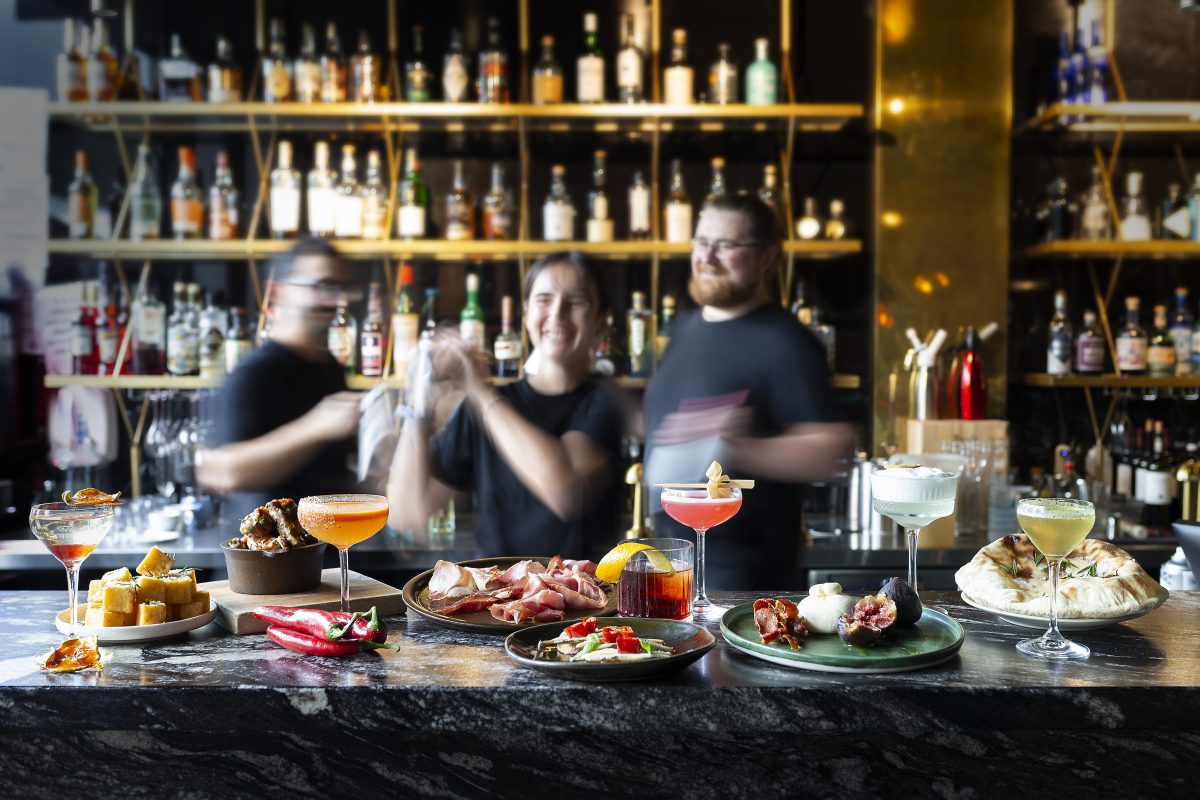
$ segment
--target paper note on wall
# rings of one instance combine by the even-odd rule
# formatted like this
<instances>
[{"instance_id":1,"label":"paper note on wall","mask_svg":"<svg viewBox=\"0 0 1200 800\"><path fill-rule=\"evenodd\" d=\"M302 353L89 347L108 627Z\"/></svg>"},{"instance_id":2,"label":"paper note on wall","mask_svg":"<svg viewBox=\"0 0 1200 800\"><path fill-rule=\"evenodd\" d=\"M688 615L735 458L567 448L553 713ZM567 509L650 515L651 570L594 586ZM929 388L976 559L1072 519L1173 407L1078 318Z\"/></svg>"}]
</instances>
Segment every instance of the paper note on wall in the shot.
<instances>
[{"instance_id":1,"label":"paper note on wall","mask_svg":"<svg viewBox=\"0 0 1200 800\"><path fill-rule=\"evenodd\" d=\"M81 303L82 281L40 288L37 292L34 309L35 331L38 337L38 348L44 358L46 374L72 374L72 359L70 341L72 322L78 314Z\"/></svg>"},{"instance_id":2,"label":"paper note on wall","mask_svg":"<svg viewBox=\"0 0 1200 800\"><path fill-rule=\"evenodd\" d=\"M0 107L5 110L0 116L0 274L6 274L13 269L20 270L34 287L43 286L48 260L48 228L49 206L48 180L46 175L47 95L41 90L0 86ZM10 288L0 284L0 293L6 293Z\"/></svg>"}]
</instances>

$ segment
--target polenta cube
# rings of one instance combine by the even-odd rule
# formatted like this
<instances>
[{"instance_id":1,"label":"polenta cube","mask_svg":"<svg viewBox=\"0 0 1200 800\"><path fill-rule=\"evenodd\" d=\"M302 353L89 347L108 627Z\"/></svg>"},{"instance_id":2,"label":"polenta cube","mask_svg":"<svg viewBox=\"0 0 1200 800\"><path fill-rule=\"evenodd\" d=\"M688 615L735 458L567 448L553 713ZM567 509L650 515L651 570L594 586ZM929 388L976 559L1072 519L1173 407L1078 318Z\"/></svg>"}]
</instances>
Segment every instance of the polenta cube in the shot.
<instances>
[{"instance_id":1,"label":"polenta cube","mask_svg":"<svg viewBox=\"0 0 1200 800\"><path fill-rule=\"evenodd\" d=\"M158 624L166 622L167 608L165 604L161 602L147 602L139 604L136 625L145 625Z\"/></svg>"},{"instance_id":2,"label":"polenta cube","mask_svg":"<svg viewBox=\"0 0 1200 800\"><path fill-rule=\"evenodd\" d=\"M119 583L131 581L133 577L126 566L121 568L104 573L100 579L100 584L105 585L112 583Z\"/></svg>"},{"instance_id":3,"label":"polenta cube","mask_svg":"<svg viewBox=\"0 0 1200 800\"><path fill-rule=\"evenodd\" d=\"M156 546L152 546L150 550L136 569L139 575L162 577L172 570L176 558L165 553Z\"/></svg>"},{"instance_id":4,"label":"polenta cube","mask_svg":"<svg viewBox=\"0 0 1200 800\"><path fill-rule=\"evenodd\" d=\"M180 605L178 611L179 619L186 619L197 616L204 613L203 604L200 600L185 604Z\"/></svg>"},{"instance_id":5,"label":"polenta cube","mask_svg":"<svg viewBox=\"0 0 1200 800\"><path fill-rule=\"evenodd\" d=\"M94 579L89 582L87 600L89 604L101 605L103 596L103 582L98 579Z\"/></svg>"},{"instance_id":6,"label":"polenta cube","mask_svg":"<svg viewBox=\"0 0 1200 800\"><path fill-rule=\"evenodd\" d=\"M199 613L207 613L211 608L211 599L209 591L206 589L197 589L194 593L193 598L193 602L201 604L201 609Z\"/></svg>"},{"instance_id":7,"label":"polenta cube","mask_svg":"<svg viewBox=\"0 0 1200 800\"><path fill-rule=\"evenodd\" d=\"M131 582L126 583L114 583L104 586L103 591L102 607L104 611L128 614L135 612L137 603L135 585Z\"/></svg>"},{"instance_id":8,"label":"polenta cube","mask_svg":"<svg viewBox=\"0 0 1200 800\"><path fill-rule=\"evenodd\" d=\"M137 586L139 600L141 603L154 602L165 603L166 588L166 584L162 578L152 576L142 575L135 578L134 582Z\"/></svg>"},{"instance_id":9,"label":"polenta cube","mask_svg":"<svg viewBox=\"0 0 1200 800\"><path fill-rule=\"evenodd\" d=\"M178 605L193 602L196 584L193 572L189 571L184 574L167 576L162 579L165 586L165 603Z\"/></svg>"},{"instance_id":10,"label":"polenta cube","mask_svg":"<svg viewBox=\"0 0 1200 800\"><path fill-rule=\"evenodd\" d=\"M89 606L86 613L85 620L86 627L118 627L126 625L127 614L121 612L107 611L99 607Z\"/></svg>"}]
</instances>

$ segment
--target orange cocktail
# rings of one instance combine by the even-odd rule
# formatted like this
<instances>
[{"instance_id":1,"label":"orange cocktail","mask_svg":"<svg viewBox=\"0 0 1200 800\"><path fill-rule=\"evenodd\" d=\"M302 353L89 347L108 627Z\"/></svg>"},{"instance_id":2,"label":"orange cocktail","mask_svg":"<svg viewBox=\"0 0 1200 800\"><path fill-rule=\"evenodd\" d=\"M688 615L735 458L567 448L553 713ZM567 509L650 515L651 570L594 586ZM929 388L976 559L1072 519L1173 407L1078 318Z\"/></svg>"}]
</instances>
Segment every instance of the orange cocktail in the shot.
<instances>
[{"instance_id":1,"label":"orange cocktail","mask_svg":"<svg viewBox=\"0 0 1200 800\"><path fill-rule=\"evenodd\" d=\"M297 517L302 527L315 538L332 545L338 549L341 575L341 611L349 611L348 564L348 548L376 534L386 525L389 509L387 500L384 496L365 494L346 494L305 497L298 502Z\"/></svg>"}]
</instances>

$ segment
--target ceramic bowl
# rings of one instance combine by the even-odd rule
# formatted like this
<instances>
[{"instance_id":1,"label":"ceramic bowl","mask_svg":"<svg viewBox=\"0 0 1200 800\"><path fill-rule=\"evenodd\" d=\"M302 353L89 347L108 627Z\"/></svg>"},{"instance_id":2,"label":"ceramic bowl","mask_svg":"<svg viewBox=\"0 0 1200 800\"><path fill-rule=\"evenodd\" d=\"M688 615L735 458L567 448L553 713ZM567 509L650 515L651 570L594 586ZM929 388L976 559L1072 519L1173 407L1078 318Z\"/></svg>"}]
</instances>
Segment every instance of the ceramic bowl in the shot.
<instances>
[{"instance_id":1,"label":"ceramic bowl","mask_svg":"<svg viewBox=\"0 0 1200 800\"><path fill-rule=\"evenodd\" d=\"M229 578L229 589L235 593L256 595L289 594L311 590L320 585L323 566L323 556L326 544L322 542L279 551L262 551L233 548L222 542L221 547L225 560Z\"/></svg>"}]
</instances>

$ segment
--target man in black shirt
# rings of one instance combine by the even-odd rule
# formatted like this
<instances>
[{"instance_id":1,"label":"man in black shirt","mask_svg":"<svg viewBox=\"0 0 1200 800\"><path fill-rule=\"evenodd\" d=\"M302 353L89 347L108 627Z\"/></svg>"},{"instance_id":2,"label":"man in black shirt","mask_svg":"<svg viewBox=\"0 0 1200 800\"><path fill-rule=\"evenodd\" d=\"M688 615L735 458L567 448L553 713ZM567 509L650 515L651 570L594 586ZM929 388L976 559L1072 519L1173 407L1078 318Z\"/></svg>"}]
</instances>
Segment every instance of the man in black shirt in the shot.
<instances>
[{"instance_id":1,"label":"man in black shirt","mask_svg":"<svg viewBox=\"0 0 1200 800\"><path fill-rule=\"evenodd\" d=\"M327 335L340 295L362 290L333 246L324 240L312 239L299 241L291 251L288 262L278 267L272 288L273 325L269 342L245 358L228 378L221 394L215 447L205 451L197 466L197 478L206 489L227 494L232 517L237 518L275 498L286 497L298 500L303 496L351 491L355 481L348 464L359 416L358 394L346 391L343 370L328 352Z\"/></svg>"},{"instance_id":2,"label":"man in black shirt","mask_svg":"<svg viewBox=\"0 0 1200 800\"><path fill-rule=\"evenodd\" d=\"M646 476L648 484L702 482L710 461L719 460L727 476L756 480L755 489L745 490L739 514L706 533L706 574L709 588L798 589L797 560L801 534L800 483L827 478L851 442L848 427L833 422L837 417L824 353L813 335L767 295L781 247L777 223L769 207L753 197L736 194L708 202L695 230L689 293L701 308L675 321L667 352L645 394ZM691 531L664 515L655 489L651 505L656 535L695 538Z\"/></svg>"}]
</instances>

